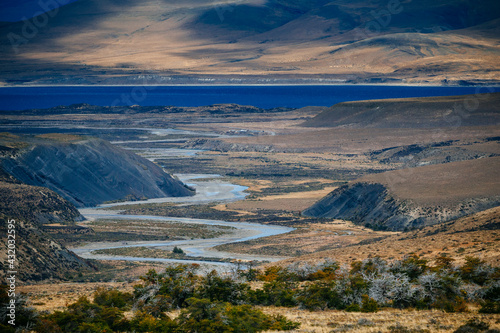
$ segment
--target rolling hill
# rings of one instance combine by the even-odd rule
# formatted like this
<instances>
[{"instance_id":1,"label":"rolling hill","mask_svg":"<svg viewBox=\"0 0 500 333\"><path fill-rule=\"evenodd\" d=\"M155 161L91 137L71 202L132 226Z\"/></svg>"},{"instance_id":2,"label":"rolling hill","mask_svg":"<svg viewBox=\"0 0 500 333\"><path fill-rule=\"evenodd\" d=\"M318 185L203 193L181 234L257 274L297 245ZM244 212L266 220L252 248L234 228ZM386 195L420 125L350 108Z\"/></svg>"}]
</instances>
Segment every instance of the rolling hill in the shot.
<instances>
[{"instance_id":1,"label":"rolling hill","mask_svg":"<svg viewBox=\"0 0 500 333\"><path fill-rule=\"evenodd\" d=\"M467 0L426 1L338 0L293 1L271 0L215 1L211 0L159 1L80 0L24 22L0 23L1 81L5 84L24 83L134 83L138 80L156 84L191 82L199 83L198 79L212 77L211 83L231 83L236 76L246 82L329 82L374 82L413 83L424 82L461 84L498 82L500 4L493 0L475 2Z\"/></svg>"}]
</instances>

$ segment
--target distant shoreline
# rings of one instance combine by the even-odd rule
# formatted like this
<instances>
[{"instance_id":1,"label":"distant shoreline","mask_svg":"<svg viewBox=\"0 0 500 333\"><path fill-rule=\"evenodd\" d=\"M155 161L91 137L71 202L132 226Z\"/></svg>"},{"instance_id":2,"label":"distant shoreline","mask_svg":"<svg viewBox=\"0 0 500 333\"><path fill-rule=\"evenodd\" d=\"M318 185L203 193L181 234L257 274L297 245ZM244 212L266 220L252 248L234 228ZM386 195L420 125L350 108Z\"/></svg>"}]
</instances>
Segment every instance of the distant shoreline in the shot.
<instances>
[{"instance_id":1,"label":"distant shoreline","mask_svg":"<svg viewBox=\"0 0 500 333\"><path fill-rule=\"evenodd\" d=\"M500 82L493 85L484 84L470 85L447 85L427 84L423 83L417 84L414 83L410 84L378 83L286 83L280 84L276 83L270 84L246 84L248 83L234 84L223 83L217 84L205 84L201 83L199 84L80 84L39 84L33 85L29 84L21 85L0 85L0 88L28 88L71 87L135 87L139 86L144 87L239 87L237 86L246 87L265 86L270 87L274 86L278 87L295 86L372 86L405 87L431 87L444 88L448 87L452 88L483 87L500 88Z\"/></svg>"},{"instance_id":2,"label":"distant shoreline","mask_svg":"<svg viewBox=\"0 0 500 333\"><path fill-rule=\"evenodd\" d=\"M99 106L124 106L128 105L159 106L198 107L219 104L228 104L249 105L264 109L269 109L281 107L298 108L314 105L319 106L330 106L338 103L351 101L429 97L437 97L479 94L493 92L500 92L500 86L458 86L371 84L309 84L203 84L123 85L21 85L0 88L0 109L7 110L45 109L64 105L83 104Z\"/></svg>"}]
</instances>

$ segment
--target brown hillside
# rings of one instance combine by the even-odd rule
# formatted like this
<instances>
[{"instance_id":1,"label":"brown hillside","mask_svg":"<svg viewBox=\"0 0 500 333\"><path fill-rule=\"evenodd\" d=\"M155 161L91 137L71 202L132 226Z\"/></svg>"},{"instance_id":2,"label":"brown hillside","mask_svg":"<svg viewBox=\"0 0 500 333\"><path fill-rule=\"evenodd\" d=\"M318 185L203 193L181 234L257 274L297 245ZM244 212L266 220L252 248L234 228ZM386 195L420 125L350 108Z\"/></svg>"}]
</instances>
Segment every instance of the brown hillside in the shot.
<instances>
[{"instance_id":1,"label":"brown hillside","mask_svg":"<svg viewBox=\"0 0 500 333\"><path fill-rule=\"evenodd\" d=\"M474 160L426 166L401 170L390 171L380 174L375 174L363 177L356 181L383 184L397 199L409 200L419 205L426 206L454 206L467 200L500 196L500 157L493 157Z\"/></svg>"},{"instance_id":2,"label":"brown hillside","mask_svg":"<svg viewBox=\"0 0 500 333\"><path fill-rule=\"evenodd\" d=\"M385 172L380 174L368 175L335 190L303 212L305 216L324 217L338 219L349 220L357 224L384 230L401 230L437 224L500 205L500 157L492 157L472 160L419 167Z\"/></svg>"}]
</instances>

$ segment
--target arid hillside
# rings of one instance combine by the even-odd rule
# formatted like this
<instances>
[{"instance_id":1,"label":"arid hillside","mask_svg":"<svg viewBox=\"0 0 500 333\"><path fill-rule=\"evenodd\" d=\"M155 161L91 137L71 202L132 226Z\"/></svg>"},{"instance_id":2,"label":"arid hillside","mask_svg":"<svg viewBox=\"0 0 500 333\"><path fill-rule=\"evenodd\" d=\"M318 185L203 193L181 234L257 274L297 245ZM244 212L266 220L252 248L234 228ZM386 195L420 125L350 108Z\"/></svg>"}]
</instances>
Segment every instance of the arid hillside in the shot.
<instances>
[{"instance_id":1,"label":"arid hillside","mask_svg":"<svg viewBox=\"0 0 500 333\"><path fill-rule=\"evenodd\" d=\"M1 235L0 242L3 249L7 249L8 220L14 220L14 224L16 246L15 250L16 258L13 270L18 272L17 278L23 282L53 279L65 279L80 272L93 271L93 266L62 246L59 242L43 231L46 225L59 225L74 226L75 222L83 218L73 205L54 192L45 188L13 183L6 181L0 181L0 231ZM0 273L3 280L7 272L7 251L3 251L0 255Z\"/></svg>"},{"instance_id":2,"label":"arid hillside","mask_svg":"<svg viewBox=\"0 0 500 333\"><path fill-rule=\"evenodd\" d=\"M306 216L324 217L347 220L373 228L387 230L397 230L410 229L444 222L500 205L500 178L497 173L500 168L500 157L494 157L475 160L457 162L391 171L379 174L366 176L337 189L303 212Z\"/></svg>"},{"instance_id":3,"label":"arid hillside","mask_svg":"<svg viewBox=\"0 0 500 333\"><path fill-rule=\"evenodd\" d=\"M463 0L429 1L337 0L293 1L271 0L230 0L148 1L80 0L24 22L0 24L1 83L14 84L22 82L72 84L121 83L135 84L139 81L157 84L182 83L238 83L321 82L325 83L368 82L463 84L498 82L500 4L493 0L474 2Z\"/></svg>"},{"instance_id":4,"label":"arid hillside","mask_svg":"<svg viewBox=\"0 0 500 333\"><path fill-rule=\"evenodd\" d=\"M337 104L304 123L304 127L332 127L331 134L334 142L340 143L345 142L347 147L354 145L340 134L352 129L357 133L366 133L356 139L361 147L362 138L366 138L365 154L373 160L386 165L393 165L397 170L366 176L337 189L308 209L304 213L309 216L343 219L378 229L405 230L443 222L496 206L500 203L499 190L498 127L500 112L498 105L499 94L480 94L465 96L354 102ZM482 133L476 132L476 136L470 134L482 126ZM397 140L395 133L399 133L401 140ZM380 140L381 133L385 137L385 141Z\"/></svg>"}]
</instances>

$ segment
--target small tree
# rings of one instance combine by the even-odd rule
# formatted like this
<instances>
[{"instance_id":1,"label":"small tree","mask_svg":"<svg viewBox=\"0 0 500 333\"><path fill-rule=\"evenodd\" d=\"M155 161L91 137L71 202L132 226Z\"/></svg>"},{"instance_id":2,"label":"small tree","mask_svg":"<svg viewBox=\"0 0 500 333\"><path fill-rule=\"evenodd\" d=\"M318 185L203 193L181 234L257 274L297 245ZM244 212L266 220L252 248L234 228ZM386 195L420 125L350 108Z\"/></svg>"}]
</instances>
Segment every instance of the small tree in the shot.
<instances>
[{"instance_id":1,"label":"small tree","mask_svg":"<svg viewBox=\"0 0 500 333\"><path fill-rule=\"evenodd\" d=\"M176 254L185 254L185 252L180 248L176 246L175 246L173 250L173 253Z\"/></svg>"}]
</instances>

